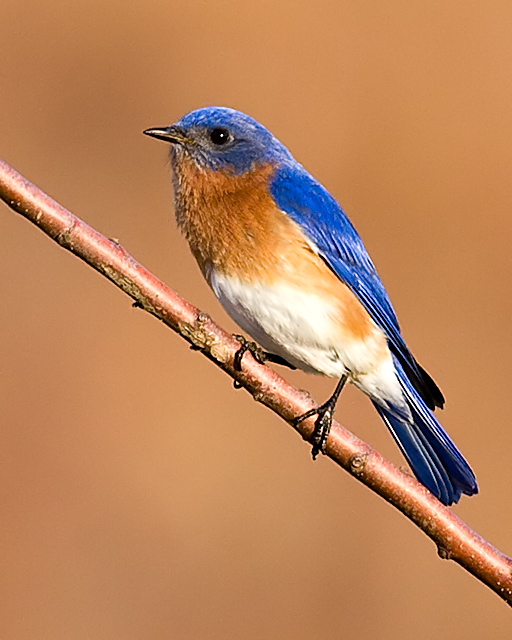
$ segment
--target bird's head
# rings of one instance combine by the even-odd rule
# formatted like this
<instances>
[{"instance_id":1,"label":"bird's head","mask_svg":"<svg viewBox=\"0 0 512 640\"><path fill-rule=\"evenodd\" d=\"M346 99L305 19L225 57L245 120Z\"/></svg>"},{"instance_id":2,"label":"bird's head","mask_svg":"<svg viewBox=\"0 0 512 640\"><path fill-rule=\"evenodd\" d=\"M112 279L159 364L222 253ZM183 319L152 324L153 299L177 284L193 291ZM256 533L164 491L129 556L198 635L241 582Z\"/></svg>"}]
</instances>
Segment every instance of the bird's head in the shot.
<instances>
[{"instance_id":1,"label":"bird's head","mask_svg":"<svg viewBox=\"0 0 512 640\"><path fill-rule=\"evenodd\" d=\"M188 113L171 126L152 128L144 131L145 134L172 143L171 161L175 169L184 153L202 169L217 171L227 170L236 174L241 174L261 164L292 159L289 152L266 128L244 113L226 107L205 107Z\"/></svg>"}]
</instances>

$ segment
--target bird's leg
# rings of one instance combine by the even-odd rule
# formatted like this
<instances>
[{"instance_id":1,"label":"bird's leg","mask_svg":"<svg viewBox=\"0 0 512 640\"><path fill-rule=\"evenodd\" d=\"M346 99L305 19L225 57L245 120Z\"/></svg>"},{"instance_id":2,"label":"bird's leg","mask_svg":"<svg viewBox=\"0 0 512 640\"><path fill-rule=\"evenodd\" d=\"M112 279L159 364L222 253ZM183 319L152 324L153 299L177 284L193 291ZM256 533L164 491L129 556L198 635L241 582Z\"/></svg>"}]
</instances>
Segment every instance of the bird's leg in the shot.
<instances>
[{"instance_id":1,"label":"bird's leg","mask_svg":"<svg viewBox=\"0 0 512 640\"><path fill-rule=\"evenodd\" d=\"M233 334L233 337L240 342L241 346L235 354L234 359L234 370L241 371L242 358L247 351L249 351L257 362L264 364L267 362L271 362L294 369L296 369L296 367L290 364L283 358L277 355L268 352L259 347L255 342L249 341L242 335L237 334Z\"/></svg>"},{"instance_id":2,"label":"bird's leg","mask_svg":"<svg viewBox=\"0 0 512 640\"><path fill-rule=\"evenodd\" d=\"M317 415L314 431L311 438L313 444L312 453L313 461L320 452L325 453L327 439L331 428L334 410L340 394L347 380L347 375L343 375L338 382L333 394L326 402L314 409L310 410L297 418L294 419L293 423L294 427L304 420L314 415Z\"/></svg>"}]
</instances>

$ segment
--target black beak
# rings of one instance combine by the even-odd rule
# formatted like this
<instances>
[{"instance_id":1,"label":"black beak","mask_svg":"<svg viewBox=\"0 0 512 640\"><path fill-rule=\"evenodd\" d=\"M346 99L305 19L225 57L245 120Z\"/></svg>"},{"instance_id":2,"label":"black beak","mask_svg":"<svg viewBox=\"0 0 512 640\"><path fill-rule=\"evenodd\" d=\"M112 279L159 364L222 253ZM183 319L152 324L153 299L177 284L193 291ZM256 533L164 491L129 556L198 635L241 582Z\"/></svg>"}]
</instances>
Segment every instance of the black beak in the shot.
<instances>
[{"instance_id":1,"label":"black beak","mask_svg":"<svg viewBox=\"0 0 512 640\"><path fill-rule=\"evenodd\" d=\"M148 129L143 132L144 134L155 138L161 140L171 143L185 144L190 141L186 136L183 130L178 127L172 125L168 127L160 127L152 128Z\"/></svg>"}]
</instances>

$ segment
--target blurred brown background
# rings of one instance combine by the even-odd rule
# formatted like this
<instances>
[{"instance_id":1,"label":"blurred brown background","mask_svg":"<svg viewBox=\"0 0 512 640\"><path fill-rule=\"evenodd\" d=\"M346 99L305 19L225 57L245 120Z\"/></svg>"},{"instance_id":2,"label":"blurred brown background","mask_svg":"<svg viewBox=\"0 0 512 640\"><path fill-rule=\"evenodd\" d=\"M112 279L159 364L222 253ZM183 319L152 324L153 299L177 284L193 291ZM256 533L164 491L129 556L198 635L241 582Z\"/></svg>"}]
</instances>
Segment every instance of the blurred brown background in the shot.
<instances>
[{"instance_id":1,"label":"blurred brown background","mask_svg":"<svg viewBox=\"0 0 512 640\"><path fill-rule=\"evenodd\" d=\"M363 237L389 290L411 349L440 384L449 401L441 419L476 471L482 493L455 508L473 528L505 551L512 552L511 395L512 69L512 5L508 2L313 1L205 2L182 0L131 2L2 0L0 131L2 157L101 232L114 238L175 289L234 331L204 282L173 222L167 147L141 135L143 128L168 124L195 107L221 103L244 110L268 126L342 203ZM228 378L157 321L130 306L130 300L84 264L56 246L25 220L0 206L0 410L1 592L0 633L2 640L220 639L457 638L506 638L512 627L510 608L457 566L438 560L433 544L394 510L324 458L312 464L309 448L291 429L241 391L235 392ZM404 463L366 397L350 388L339 404L338 419L400 465ZM331 392L334 382L283 371L284 375L322 400Z\"/></svg>"}]
</instances>

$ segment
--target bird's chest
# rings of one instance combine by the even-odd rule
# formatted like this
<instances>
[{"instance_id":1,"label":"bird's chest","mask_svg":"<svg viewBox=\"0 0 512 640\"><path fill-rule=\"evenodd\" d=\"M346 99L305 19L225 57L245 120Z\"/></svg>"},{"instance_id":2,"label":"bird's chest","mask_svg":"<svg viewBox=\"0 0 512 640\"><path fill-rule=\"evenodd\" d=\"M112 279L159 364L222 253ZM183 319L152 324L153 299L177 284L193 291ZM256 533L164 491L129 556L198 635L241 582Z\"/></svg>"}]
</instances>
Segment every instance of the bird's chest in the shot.
<instances>
[{"instance_id":1,"label":"bird's chest","mask_svg":"<svg viewBox=\"0 0 512 640\"><path fill-rule=\"evenodd\" d=\"M211 270L247 280L272 279L277 263L298 244L305 245L304 239L284 213L278 209L268 191L268 181L273 169L266 165L240 176L218 171L201 170L185 162L181 162L179 172L175 174L175 206L177 222L184 234L201 269L209 281Z\"/></svg>"}]
</instances>

